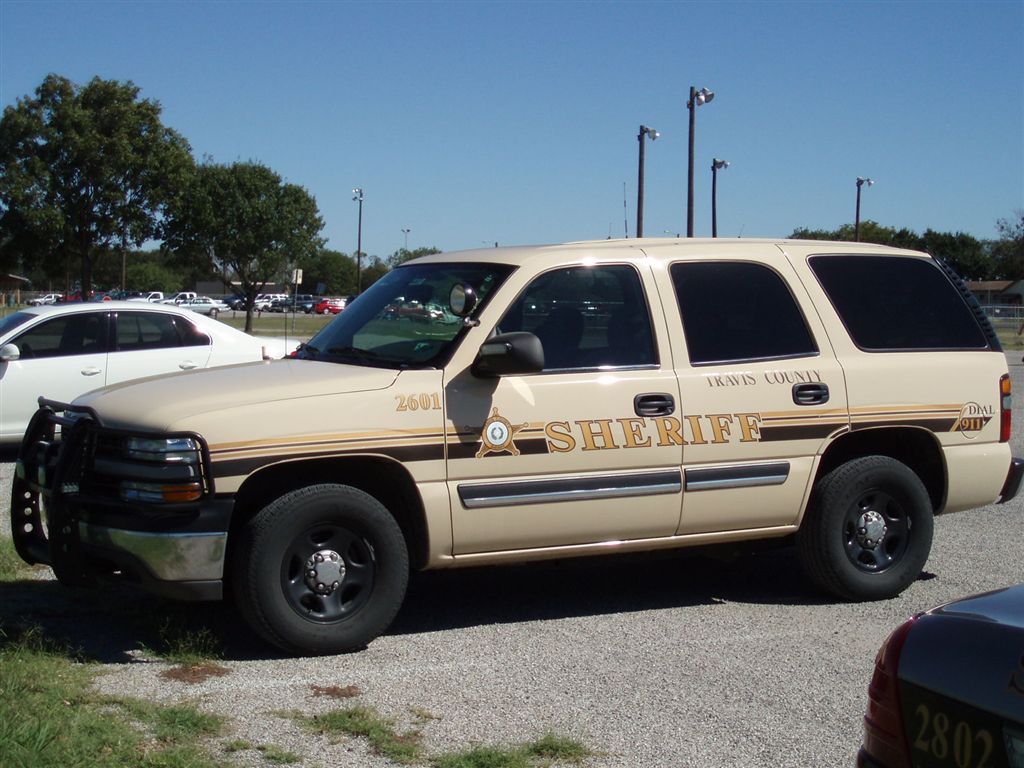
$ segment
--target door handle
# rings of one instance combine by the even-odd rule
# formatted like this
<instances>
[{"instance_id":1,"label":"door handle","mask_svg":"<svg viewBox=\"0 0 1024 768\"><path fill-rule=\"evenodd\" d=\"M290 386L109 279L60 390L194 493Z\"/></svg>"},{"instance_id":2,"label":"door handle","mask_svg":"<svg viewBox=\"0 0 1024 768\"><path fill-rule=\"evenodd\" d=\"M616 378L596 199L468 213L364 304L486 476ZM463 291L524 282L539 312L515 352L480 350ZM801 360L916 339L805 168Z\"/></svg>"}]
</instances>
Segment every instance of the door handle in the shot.
<instances>
[{"instance_id":1,"label":"door handle","mask_svg":"<svg viewBox=\"0 0 1024 768\"><path fill-rule=\"evenodd\" d=\"M792 395L794 403L798 405L820 405L828 402L829 398L829 393L828 386L823 383L807 383L803 384L795 384L792 389Z\"/></svg>"},{"instance_id":2,"label":"door handle","mask_svg":"<svg viewBox=\"0 0 1024 768\"><path fill-rule=\"evenodd\" d=\"M194 369L199 367L197 363L192 361L188 360L179 364L179 368L183 370L189 370Z\"/></svg>"},{"instance_id":3,"label":"door handle","mask_svg":"<svg viewBox=\"0 0 1024 768\"><path fill-rule=\"evenodd\" d=\"M634 410L636 415L644 417L665 416L672 414L675 408L674 398L671 394L665 393L647 393L638 395L634 399Z\"/></svg>"},{"instance_id":4,"label":"door handle","mask_svg":"<svg viewBox=\"0 0 1024 768\"><path fill-rule=\"evenodd\" d=\"M101 373L102 371L101 369L94 367L87 367L82 369L81 370L81 374L85 376L93 376Z\"/></svg>"}]
</instances>

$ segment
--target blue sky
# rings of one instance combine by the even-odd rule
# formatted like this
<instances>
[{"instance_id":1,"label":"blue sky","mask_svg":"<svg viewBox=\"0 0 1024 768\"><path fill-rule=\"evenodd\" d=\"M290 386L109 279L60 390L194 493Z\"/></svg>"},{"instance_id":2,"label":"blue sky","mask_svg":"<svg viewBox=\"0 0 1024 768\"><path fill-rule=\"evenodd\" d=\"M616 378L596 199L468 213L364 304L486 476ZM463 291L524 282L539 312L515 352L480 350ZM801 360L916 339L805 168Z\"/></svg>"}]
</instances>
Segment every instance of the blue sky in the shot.
<instances>
[{"instance_id":1,"label":"blue sky","mask_svg":"<svg viewBox=\"0 0 1024 768\"><path fill-rule=\"evenodd\" d=\"M710 235L710 161L715 155L732 162L718 177L719 235L784 237L797 227L834 228L853 221L856 176L871 176L877 183L862 193L862 217L892 226L967 232L981 238L995 237L995 220L1024 207L1024 2L581 3L60 2L0 0L0 102L5 106L32 92L50 71L82 83L94 76L133 81L163 106L163 121L187 137L197 158L259 161L316 195L330 248L355 251L357 211L350 189L365 189L363 251L384 257L403 245L405 227L410 248L429 245L445 250L597 238L635 233L638 129L641 123L657 127L663 137L646 146L645 235L685 232L687 100L690 85L715 90L716 98L697 112L695 234Z\"/></svg>"}]
</instances>

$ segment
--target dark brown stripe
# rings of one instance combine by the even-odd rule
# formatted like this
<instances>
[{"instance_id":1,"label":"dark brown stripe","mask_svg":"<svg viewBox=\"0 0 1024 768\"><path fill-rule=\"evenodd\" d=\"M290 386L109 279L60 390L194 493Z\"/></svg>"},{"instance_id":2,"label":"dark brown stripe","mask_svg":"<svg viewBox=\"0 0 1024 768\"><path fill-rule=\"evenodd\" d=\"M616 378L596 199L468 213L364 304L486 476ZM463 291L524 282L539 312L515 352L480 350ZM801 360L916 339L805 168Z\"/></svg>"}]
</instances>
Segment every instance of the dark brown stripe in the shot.
<instances>
[{"instance_id":1,"label":"dark brown stripe","mask_svg":"<svg viewBox=\"0 0 1024 768\"><path fill-rule=\"evenodd\" d=\"M460 459L475 458L481 446L481 442L478 437L477 440L457 443L448 443L448 459ZM525 439L516 437L513 441L521 454L532 455L543 454L548 452L545 438L529 438ZM509 452L491 452L481 458L487 458L491 456L506 456L513 455Z\"/></svg>"},{"instance_id":2,"label":"dark brown stripe","mask_svg":"<svg viewBox=\"0 0 1024 768\"><path fill-rule=\"evenodd\" d=\"M760 430L761 442L814 439L827 437L847 425L833 422L803 426L776 427L762 426Z\"/></svg>"},{"instance_id":3,"label":"dark brown stripe","mask_svg":"<svg viewBox=\"0 0 1024 768\"><path fill-rule=\"evenodd\" d=\"M444 446L440 443L422 446L399 446L384 448L355 449L325 453L296 453L254 457L245 459L236 459L212 462L212 471L214 478L248 475L265 466L283 461L292 461L302 459L328 459L351 455L384 455L402 462L444 460Z\"/></svg>"},{"instance_id":4,"label":"dark brown stripe","mask_svg":"<svg viewBox=\"0 0 1024 768\"><path fill-rule=\"evenodd\" d=\"M862 422L855 422L851 425L853 430L858 430L870 428L911 426L920 427L936 432L946 432L951 431L953 427L959 420L958 418L936 418L934 419L912 419L896 421Z\"/></svg>"}]
</instances>

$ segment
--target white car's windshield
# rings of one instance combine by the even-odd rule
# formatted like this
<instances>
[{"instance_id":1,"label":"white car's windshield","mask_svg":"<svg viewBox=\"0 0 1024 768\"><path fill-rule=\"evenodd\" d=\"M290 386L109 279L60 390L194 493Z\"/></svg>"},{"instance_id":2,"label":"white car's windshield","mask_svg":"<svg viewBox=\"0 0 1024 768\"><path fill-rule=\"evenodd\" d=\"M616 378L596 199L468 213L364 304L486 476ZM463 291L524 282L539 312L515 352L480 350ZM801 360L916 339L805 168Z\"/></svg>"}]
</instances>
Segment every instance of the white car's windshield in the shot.
<instances>
[{"instance_id":1,"label":"white car's windshield","mask_svg":"<svg viewBox=\"0 0 1024 768\"><path fill-rule=\"evenodd\" d=\"M465 327L462 319L451 312L447 302L452 288L457 284L471 285L482 306L513 270L513 266L491 263L431 263L402 265L381 278L298 351L297 358L390 368L437 367L445 363Z\"/></svg>"}]
</instances>

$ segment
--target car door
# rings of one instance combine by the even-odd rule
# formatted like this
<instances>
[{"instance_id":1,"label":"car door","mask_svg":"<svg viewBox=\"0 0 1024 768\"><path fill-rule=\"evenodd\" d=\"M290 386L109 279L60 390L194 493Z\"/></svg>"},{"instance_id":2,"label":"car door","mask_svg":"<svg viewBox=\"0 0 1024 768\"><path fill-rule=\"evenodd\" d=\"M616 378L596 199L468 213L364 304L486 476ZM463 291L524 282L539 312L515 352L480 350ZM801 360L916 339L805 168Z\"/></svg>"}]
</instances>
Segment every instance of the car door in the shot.
<instances>
[{"instance_id":1,"label":"car door","mask_svg":"<svg viewBox=\"0 0 1024 768\"><path fill-rule=\"evenodd\" d=\"M455 555L669 536L677 530L680 509L680 444L661 430L661 420L675 411L679 388L667 355L663 319L651 311L648 299L650 268L625 248L618 258L556 266L518 287L514 277L505 288L518 294L492 330L498 333L529 331L539 337L544 348L545 369L536 375L476 378L468 368L483 336L467 347L446 384L447 462Z\"/></svg>"},{"instance_id":2,"label":"car door","mask_svg":"<svg viewBox=\"0 0 1024 768\"><path fill-rule=\"evenodd\" d=\"M113 383L153 375L207 367L211 353L211 338L184 318L171 312L138 311L120 308L114 315L114 341L108 362L107 383Z\"/></svg>"},{"instance_id":3,"label":"car door","mask_svg":"<svg viewBox=\"0 0 1024 768\"><path fill-rule=\"evenodd\" d=\"M104 311L69 313L37 322L10 340L19 347L19 360L0 363L0 439L5 441L20 440L31 417L36 412L38 396L67 403L79 395L104 385L106 381L109 312Z\"/></svg>"},{"instance_id":4,"label":"car door","mask_svg":"<svg viewBox=\"0 0 1024 768\"><path fill-rule=\"evenodd\" d=\"M808 493L815 462L829 438L850 429L844 374L816 313L802 311L809 302L789 263L770 245L737 245L728 258L708 259L697 246L668 266L666 302L679 308L670 325L674 342L683 347L675 357L681 392L684 480L683 509L679 534L692 534L791 526L796 523Z\"/></svg>"}]
</instances>

